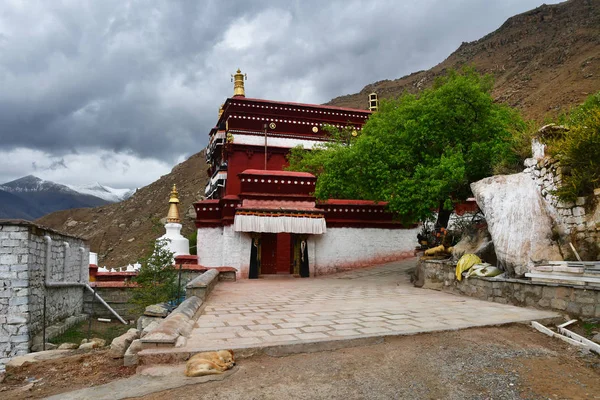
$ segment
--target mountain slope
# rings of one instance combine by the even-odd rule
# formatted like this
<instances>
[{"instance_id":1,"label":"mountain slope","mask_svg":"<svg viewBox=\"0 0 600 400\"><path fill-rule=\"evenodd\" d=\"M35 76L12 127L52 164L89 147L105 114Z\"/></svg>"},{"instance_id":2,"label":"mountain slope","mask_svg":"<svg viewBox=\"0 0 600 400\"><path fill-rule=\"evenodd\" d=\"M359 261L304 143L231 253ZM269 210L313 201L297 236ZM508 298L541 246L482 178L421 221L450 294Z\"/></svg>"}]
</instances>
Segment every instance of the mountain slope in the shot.
<instances>
[{"instance_id":1,"label":"mountain slope","mask_svg":"<svg viewBox=\"0 0 600 400\"><path fill-rule=\"evenodd\" d=\"M16 195L0 189L0 219L17 219L32 220L36 218L36 216L43 215L43 212L36 206Z\"/></svg>"},{"instance_id":2,"label":"mountain slope","mask_svg":"<svg viewBox=\"0 0 600 400\"><path fill-rule=\"evenodd\" d=\"M146 252L149 244L164 233L164 219L167 215L169 195L173 184L177 185L180 201L180 211L183 226L182 235L188 235L195 230L194 220L195 214L191 205L203 195L207 180L205 156L203 151L194 155L184 162L174 167L171 172L149 185L137 190L130 198L121 202L94 208L59 211L40 218L36 222L54 229L83 237L89 241L91 251L98 253L100 266L119 267L139 260Z\"/></svg>"},{"instance_id":3,"label":"mountain slope","mask_svg":"<svg viewBox=\"0 0 600 400\"><path fill-rule=\"evenodd\" d=\"M458 69L465 65L474 65L479 72L493 74L496 80L493 95L495 99L521 109L525 117L541 121L582 102L587 96L600 90L600 0L571 0L557 5L544 5L528 12L510 18L497 30L474 42L464 43L444 61L431 69L414 73L396 80L386 80L367 85L358 93L335 98L326 104L366 109L368 93L377 92L380 98L396 98L404 92L414 93L432 84L435 78L450 68Z\"/></svg>"},{"instance_id":4,"label":"mountain slope","mask_svg":"<svg viewBox=\"0 0 600 400\"><path fill-rule=\"evenodd\" d=\"M107 186L101 184L96 182L95 184L81 186L67 185L70 189L82 194L91 195L102 199L112 203L122 201L130 197L135 193L135 190L129 189L118 189Z\"/></svg>"},{"instance_id":5,"label":"mountain slope","mask_svg":"<svg viewBox=\"0 0 600 400\"><path fill-rule=\"evenodd\" d=\"M18 215L29 217L26 219L34 219L55 211L73 208L88 207L93 207L106 204L107 201L97 197L76 192L66 186L52 182L43 180L31 175L6 183L0 186L0 190L13 195L0 197L0 207L4 210L2 218L19 218Z\"/></svg>"}]
</instances>

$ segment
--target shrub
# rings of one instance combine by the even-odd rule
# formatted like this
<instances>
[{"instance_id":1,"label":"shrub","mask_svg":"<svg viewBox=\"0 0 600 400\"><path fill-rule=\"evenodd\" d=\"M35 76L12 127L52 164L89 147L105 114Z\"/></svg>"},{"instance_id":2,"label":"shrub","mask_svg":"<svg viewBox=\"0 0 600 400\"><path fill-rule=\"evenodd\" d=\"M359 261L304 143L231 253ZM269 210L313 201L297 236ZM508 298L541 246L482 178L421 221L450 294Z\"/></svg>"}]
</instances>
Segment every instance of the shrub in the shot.
<instances>
[{"instance_id":1,"label":"shrub","mask_svg":"<svg viewBox=\"0 0 600 400\"><path fill-rule=\"evenodd\" d=\"M132 281L138 285L133 290L131 302L137 305L140 310L151 304L167 302L175 298L177 291L177 272L173 265L173 257L174 253L169 250L167 246L169 241L166 239L156 241L151 254L142 261L142 265L138 274Z\"/></svg>"},{"instance_id":2,"label":"shrub","mask_svg":"<svg viewBox=\"0 0 600 400\"><path fill-rule=\"evenodd\" d=\"M554 192L562 201L575 201L576 197L592 195L594 189L600 187L600 92L587 99L585 103L571 112L566 121L569 131L563 135L550 141L548 147L548 152L560 162L563 173L561 186Z\"/></svg>"}]
</instances>

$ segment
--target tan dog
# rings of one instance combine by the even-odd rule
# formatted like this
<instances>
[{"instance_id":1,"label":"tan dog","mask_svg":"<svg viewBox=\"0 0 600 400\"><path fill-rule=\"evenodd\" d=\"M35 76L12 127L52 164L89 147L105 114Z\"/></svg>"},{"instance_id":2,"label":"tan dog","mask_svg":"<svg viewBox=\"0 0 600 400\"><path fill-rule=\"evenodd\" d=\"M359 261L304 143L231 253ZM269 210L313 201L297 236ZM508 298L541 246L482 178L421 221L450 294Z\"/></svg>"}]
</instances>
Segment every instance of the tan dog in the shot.
<instances>
[{"instance_id":1,"label":"tan dog","mask_svg":"<svg viewBox=\"0 0 600 400\"><path fill-rule=\"evenodd\" d=\"M234 354L232 350L222 350L220 351L199 353L190 358L186 364L185 375L189 377L194 377L215 374L220 374L231 368L235 365Z\"/></svg>"}]
</instances>

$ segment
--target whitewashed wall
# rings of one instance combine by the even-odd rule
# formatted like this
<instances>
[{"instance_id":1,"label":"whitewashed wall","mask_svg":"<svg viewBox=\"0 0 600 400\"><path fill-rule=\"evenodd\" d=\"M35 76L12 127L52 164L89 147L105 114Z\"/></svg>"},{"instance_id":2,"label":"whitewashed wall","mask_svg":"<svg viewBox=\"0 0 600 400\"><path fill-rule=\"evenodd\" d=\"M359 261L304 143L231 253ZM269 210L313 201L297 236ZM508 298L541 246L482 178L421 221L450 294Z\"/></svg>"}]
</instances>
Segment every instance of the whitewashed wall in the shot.
<instances>
[{"instance_id":1,"label":"whitewashed wall","mask_svg":"<svg viewBox=\"0 0 600 400\"><path fill-rule=\"evenodd\" d=\"M218 267L225 266L237 268L237 274L239 278L247 278L248 274L251 248L251 235L246 233L234 232L233 225L229 226L212 228L198 228L197 241L198 264L208 267Z\"/></svg>"},{"instance_id":2,"label":"whitewashed wall","mask_svg":"<svg viewBox=\"0 0 600 400\"><path fill-rule=\"evenodd\" d=\"M421 228L404 229L358 228L328 228L326 234L313 236L309 242L309 246L315 250L309 253L309 261L311 265L311 277L364 267L371 265L394 261L413 256L417 241L416 236ZM314 260L310 259L311 254Z\"/></svg>"}]
</instances>

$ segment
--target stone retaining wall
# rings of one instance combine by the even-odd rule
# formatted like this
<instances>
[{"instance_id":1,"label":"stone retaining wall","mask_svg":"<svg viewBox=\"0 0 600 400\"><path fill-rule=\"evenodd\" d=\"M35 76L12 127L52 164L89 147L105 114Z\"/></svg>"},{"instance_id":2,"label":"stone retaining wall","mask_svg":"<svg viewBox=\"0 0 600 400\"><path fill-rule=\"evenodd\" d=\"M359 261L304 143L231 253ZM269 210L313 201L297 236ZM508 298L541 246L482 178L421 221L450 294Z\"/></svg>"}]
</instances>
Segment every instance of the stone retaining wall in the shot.
<instances>
[{"instance_id":1,"label":"stone retaining wall","mask_svg":"<svg viewBox=\"0 0 600 400\"><path fill-rule=\"evenodd\" d=\"M131 287L100 287L96 288L97 294L125 320L135 320L141 314L140 310L136 309L136 305L129 302L131 298L132 292ZM102 318L115 319L116 317L96 299L94 302L92 313L92 299L93 295L90 291L85 291L83 301L83 312L95 318Z\"/></svg>"},{"instance_id":2,"label":"stone retaining wall","mask_svg":"<svg viewBox=\"0 0 600 400\"><path fill-rule=\"evenodd\" d=\"M574 203L560 201L553 193L560 185L562 181L563 170L558 162L548 157L541 158L530 158L525 161L525 173L529 174L538 186L545 201L555 220L562 228L561 234L567 237L576 244L577 249L584 258L593 257L598 250L594 248L600 241L600 208L597 204L600 197L600 191L596 190L595 196L585 197L579 197ZM570 249L562 245L564 254L570 253Z\"/></svg>"},{"instance_id":3,"label":"stone retaining wall","mask_svg":"<svg viewBox=\"0 0 600 400\"><path fill-rule=\"evenodd\" d=\"M425 260L421 259L418 264L418 270L417 275L423 278L423 288L436 290L463 295L500 303L554 310L566 313L571 317L588 318L600 318L600 288L536 283L523 279L505 279L472 277L458 282L455 276L455 270L456 264L450 260Z\"/></svg>"},{"instance_id":4,"label":"stone retaining wall","mask_svg":"<svg viewBox=\"0 0 600 400\"><path fill-rule=\"evenodd\" d=\"M0 369L13 356L27 354L31 347L33 337L42 331L44 298L46 298L46 326L74 315L81 314L83 306L83 289L82 282L87 282L88 255L89 249L83 240L72 236L67 236L27 221L4 220L0 222ZM50 243L50 271L49 282L78 282L80 286L62 287L46 287L46 263L48 243Z\"/></svg>"}]
</instances>

